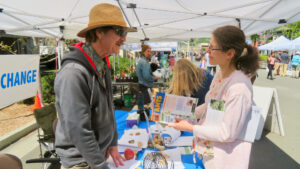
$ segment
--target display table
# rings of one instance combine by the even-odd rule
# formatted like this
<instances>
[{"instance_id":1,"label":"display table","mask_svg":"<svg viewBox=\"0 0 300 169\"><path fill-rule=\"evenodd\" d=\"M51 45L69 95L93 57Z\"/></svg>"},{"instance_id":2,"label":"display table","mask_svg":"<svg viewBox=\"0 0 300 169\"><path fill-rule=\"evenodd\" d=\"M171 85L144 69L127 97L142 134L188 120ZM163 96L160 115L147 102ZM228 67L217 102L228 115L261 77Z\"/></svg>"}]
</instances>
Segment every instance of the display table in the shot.
<instances>
[{"instance_id":1,"label":"display table","mask_svg":"<svg viewBox=\"0 0 300 169\"><path fill-rule=\"evenodd\" d=\"M118 110L115 110L115 116L117 124L117 129L119 134L118 139L120 139L123 134L125 129L131 129L126 127L126 119L128 115L128 113L136 112L136 110L130 111L130 112ZM196 165L193 161L193 155L181 155L182 161L183 164L185 168L190 169L204 169L204 168L200 159L198 158L196 158ZM143 154L145 150L138 152L137 160L143 161L142 160ZM145 128L147 127L146 122L140 122L139 126L137 127L141 128ZM192 133L187 132L183 132L185 133L181 136L192 136ZM154 122L150 122L150 125L156 124ZM153 150L154 149L148 148L149 150Z\"/></svg>"}]
</instances>

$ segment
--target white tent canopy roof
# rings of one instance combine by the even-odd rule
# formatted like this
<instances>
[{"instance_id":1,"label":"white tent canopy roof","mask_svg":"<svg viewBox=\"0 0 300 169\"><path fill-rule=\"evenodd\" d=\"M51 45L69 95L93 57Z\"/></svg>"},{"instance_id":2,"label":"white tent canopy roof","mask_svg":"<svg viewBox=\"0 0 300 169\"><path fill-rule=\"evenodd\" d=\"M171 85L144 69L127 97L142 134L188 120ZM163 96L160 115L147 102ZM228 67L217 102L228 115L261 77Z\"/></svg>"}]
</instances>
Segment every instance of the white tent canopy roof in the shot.
<instances>
[{"instance_id":1,"label":"white tent canopy roof","mask_svg":"<svg viewBox=\"0 0 300 169\"><path fill-rule=\"evenodd\" d=\"M284 47L288 46L287 47L290 45L290 40L286 38L286 37L282 35L283 36L281 36L275 40L269 43L258 47L259 50L282 50L287 49Z\"/></svg>"},{"instance_id":2,"label":"white tent canopy roof","mask_svg":"<svg viewBox=\"0 0 300 169\"><path fill-rule=\"evenodd\" d=\"M0 31L9 34L26 36L47 37L61 37L63 34L65 38L76 38L76 33L87 25L88 21L88 14L91 8L96 4L105 2L117 5L121 7L127 19L128 26L137 27L138 32L128 34L127 42L139 42L145 38L151 41L171 41L188 40L192 38L210 37L213 30L217 27L224 25L239 25L247 35L258 33L265 30L300 20L300 0L209 0L153 0L149 1L137 0L104 0L100 1L88 0L10 0L1 0L0 5ZM64 25L64 29L60 31L61 25ZM279 24L280 20L284 24Z\"/></svg>"},{"instance_id":3,"label":"white tent canopy roof","mask_svg":"<svg viewBox=\"0 0 300 169\"><path fill-rule=\"evenodd\" d=\"M286 50L284 49L289 50L300 50L300 35L299 37L293 40L288 43L282 45L281 50Z\"/></svg>"},{"instance_id":4,"label":"white tent canopy roof","mask_svg":"<svg viewBox=\"0 0 300 169\"><path fill-rule=\"evenodd\" d=\"M149 45L151 47L151 51L172 51L172 49L173 49L177 50L176 49L178 46L178 42L146 42L145 44ZM130 44L126 44L121 47L124 49L134 51L141 51L141 43L132 43Z\"/></svg>"},{"instance_id":5,"label":"white tent canopy roof","mask_svg":"<svg viewBox=\"0 0 300 169\"><path fill-rule=\"evenodd\" d=\"M294 50L300 50L300 35L299 37L295 39L292 41L291 42L291 49Z\"/></svg>"}]
</instances>

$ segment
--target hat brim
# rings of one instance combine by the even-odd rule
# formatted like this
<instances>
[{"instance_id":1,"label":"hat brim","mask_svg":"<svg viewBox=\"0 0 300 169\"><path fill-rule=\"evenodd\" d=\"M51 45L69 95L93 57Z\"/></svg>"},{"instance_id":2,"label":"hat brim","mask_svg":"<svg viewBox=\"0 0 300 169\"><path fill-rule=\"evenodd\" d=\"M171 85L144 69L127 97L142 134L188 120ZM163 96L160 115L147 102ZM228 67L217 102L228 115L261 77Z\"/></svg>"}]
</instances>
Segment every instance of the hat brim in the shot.
<instances>
[{"instance_id":1,"label":"hat brim","mask_svg":"<svg viewBox=\"0 0 300 169\"><path fill-rule=\"evenodd\" d=\"M137 32L137 29L132 27L126 27L119 25L105 24L106 25L102 24L100 25L89 26L85 28L79 32L77 34L78 37L85 38L86 34L87 31L97 28L107 26L120 26L124 28L126 32Z\"/></svg>"}]
</instances>

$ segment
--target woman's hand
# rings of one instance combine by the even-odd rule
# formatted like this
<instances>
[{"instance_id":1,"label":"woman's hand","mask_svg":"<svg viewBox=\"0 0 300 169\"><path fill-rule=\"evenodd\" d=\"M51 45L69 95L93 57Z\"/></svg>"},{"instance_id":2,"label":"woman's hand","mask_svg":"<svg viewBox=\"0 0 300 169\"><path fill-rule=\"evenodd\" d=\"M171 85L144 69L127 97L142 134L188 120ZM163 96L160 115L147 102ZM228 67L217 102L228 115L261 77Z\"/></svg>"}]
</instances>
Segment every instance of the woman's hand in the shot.
<instances>
[{"instance_id":1,"label":"woman's hand","mask_svg":"<svg viewBox=\"0 0 300 169\"><path fill-rule=\"evenodd\" d=\"M172 123L168 124L168 127L172 127L176 129L177 130L192 132L193 132L193 125L186 121L187 120L177 119L178 118L174 119L177 121L174 123Z\"/></svg>"}]
</instances>

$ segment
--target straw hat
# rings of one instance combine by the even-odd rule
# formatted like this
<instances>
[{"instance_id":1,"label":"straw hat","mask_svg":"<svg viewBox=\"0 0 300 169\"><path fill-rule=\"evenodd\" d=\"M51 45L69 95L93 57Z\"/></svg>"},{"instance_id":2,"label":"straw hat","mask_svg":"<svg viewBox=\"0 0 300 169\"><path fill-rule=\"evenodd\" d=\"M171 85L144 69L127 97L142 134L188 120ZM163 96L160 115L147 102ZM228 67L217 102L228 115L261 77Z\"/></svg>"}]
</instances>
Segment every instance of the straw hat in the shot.
<instances>
[{"instance_id":1,"label":"straw hat","mask_svg":"<svg viewBox=\"0 0 300 169\"><path fill-rule=\"evenodd\" d=\"M124 28L127 32L136 32L137 30L133 28L127 27L126 22L119 7L116 6L111 4L103 3L97 5L92 8L89 14L89 23L87 27L79 32L77 35L77 36L85 38L86 32L90 30L98 27L109 26L120 26Z\"/></svg>"}]
</instances>

